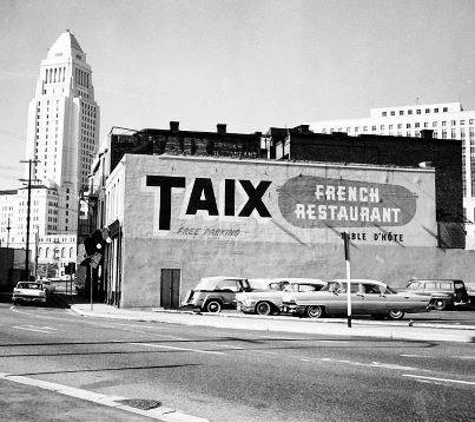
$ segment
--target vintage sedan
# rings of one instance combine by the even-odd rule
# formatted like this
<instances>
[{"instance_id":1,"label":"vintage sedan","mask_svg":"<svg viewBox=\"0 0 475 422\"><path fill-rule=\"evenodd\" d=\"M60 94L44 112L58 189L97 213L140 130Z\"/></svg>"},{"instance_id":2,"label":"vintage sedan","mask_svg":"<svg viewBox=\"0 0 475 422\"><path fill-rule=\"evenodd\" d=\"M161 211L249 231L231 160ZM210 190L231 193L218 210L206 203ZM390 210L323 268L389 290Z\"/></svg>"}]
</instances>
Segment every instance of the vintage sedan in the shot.
<instances>
[{"instance_id":1,"label":"vintage sedan","mask_svg":"<svg viewBox=\"0 0 475 422\"><path fill-rule=\"evenodd\" d=\"M252 313L266 316L271 314L276 315L280 313L282 308L282 300L284 292L289 291L294 292L319 291L327 284L320 279L294 278L286 278L284 279L274 279L269 285L267 289L257 290L249 292L245 292L236 294L237 309L245 313Z\"/></svg>"},{"instance_id":2,"label":"vintage sedan","mask_svg":"<svg viewBox=\"0 0 475 422\"><path fill-rule=\"evenodd\" d=\"M350 284L351 288L350 292L352 309L352 315L371 315L378 318L385 317L396 320L402 319L406 313L422 312L428 310L429 301L427 297L420 296L406 292L398 293L381 281L362 279L351 279ZM327 285L319 292L289 292L284 295L283 302L283 308L287 311L313 318L319 318L325 315L347 315L347 280L343 279L330 280Z\"/></svg>"},{"instance_id":3,"label":"vintage sedan","mask_svg":"<svg viewBox=\"0 0 475 422\"><path fill-rule=\"evenodd\" d=\"M236 303L235 296L237 293L252 290L247 278L233 277L217 276L215 277L206 277L201 279L194 289L189 291L182 303L182 307L187 308L214 313L220 312L224 308L236 308Z\"/></svg>"}]
</instances>

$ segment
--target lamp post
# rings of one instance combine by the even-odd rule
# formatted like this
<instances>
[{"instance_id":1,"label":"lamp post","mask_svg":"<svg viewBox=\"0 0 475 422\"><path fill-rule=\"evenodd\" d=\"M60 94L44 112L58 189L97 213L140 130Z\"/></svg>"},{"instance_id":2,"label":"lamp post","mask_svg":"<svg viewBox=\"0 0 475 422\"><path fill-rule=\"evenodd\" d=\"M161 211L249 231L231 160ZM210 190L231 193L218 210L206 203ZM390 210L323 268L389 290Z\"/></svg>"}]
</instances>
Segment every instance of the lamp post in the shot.
<instances>
[{"instance_id":1,"label":"lamp post","mask_svg":"<svg viewBox=\"0 0 475 422\"><path fill-rule=\"evenodd\" d=\"M25 268L27 278L29 281L29 248L30 226L31 202L31 180L32 164L40 162L38 160L34 160L28 159L30 160L20 161L20 163L28 163L28 179L27 208L27 221L26 244Z\"/></svg>"}]
</instances>

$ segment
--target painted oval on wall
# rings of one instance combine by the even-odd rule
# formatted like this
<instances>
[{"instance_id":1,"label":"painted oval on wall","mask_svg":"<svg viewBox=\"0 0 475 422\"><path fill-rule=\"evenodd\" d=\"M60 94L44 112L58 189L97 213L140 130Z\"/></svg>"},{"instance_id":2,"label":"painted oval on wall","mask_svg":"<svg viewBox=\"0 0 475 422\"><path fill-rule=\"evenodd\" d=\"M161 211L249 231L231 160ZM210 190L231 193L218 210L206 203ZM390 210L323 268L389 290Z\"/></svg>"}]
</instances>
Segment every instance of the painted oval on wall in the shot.
<instances>
[{"instance_id":1,"label":"painted oval on wall","mask_svg":"<svg viewBox=\"0 0 475 422\"><path fill-rule=\"evenodd\" d=\"M324 178L312 176L300 176L289 179L283 186L278 189L278 206L283 217L292 225L304 228L331 226L343 227L382 226L402 226L410 222L416 213L417 203L417 195L413 193L403 186L359 181L340 179Z\"/></svg>"}]
</instances>

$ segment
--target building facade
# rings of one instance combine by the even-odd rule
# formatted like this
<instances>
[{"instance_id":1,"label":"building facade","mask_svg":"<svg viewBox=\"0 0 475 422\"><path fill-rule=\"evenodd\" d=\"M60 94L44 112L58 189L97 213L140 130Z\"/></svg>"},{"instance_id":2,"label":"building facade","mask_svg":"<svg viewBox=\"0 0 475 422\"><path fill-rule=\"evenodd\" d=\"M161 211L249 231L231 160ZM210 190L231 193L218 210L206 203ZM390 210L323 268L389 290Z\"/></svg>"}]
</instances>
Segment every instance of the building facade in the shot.
<instances>
[{"instance_id":1,"label":"building facade","mask_svg":"<svg viewBox=\"0 0 475 422\"><path fill-rule=\"evenodd\" d=\"M80 193L87 189L88 176L94 155L98 151L100 111L95 99L91 68L86 60L86 55L73 34L69 30L61 34L49 50L46 57L41 63L34 96L29 105L27 133L25 181L31 181L30 220L30 233L28 247L31 252L37 250L46 251L50 242L57 244L65 242L64 248L69 252L73 247L75 262L78 225L80 219L79 202ZM0 193L0 204L4 204L0 210L0 240L3 244L7 241L15 248L26 248L28 204L28 189L25 187L17 191ZM58 268L57 276L64 274L56 258L52 254L40 257L46 262ZM46 244L38 246L34 244L35 238ZM35 260L34 253L30 253L32 264Z\"/></svg>"},{"instance_id":2,"label":"building facade","mask_svg":"<svg viewBox=\"0 0 475 422\"><path fill-rule=\"evenodd\" d=\"M140 131L118 128L111 131L108 147L95 159L90 182L97 229L103 232L102 262L93 269L94 284L108 303L126 307L141 306L177 307L184 296L202 277L220 275L251 277L344 277L344 257L342 233L349 233L352 243L352 274L356 277L380 278L397 287L403 286L409 277L448 276L465 278L470 272L471 266L459 265L455 270L447 256L461 251L441 251L440 223L444 218L444 208L461 214L462 204L460 162L460 142L441 142L434 155L442 161L421 167L419 162L432 160L426 145L434 140L422 138L401 139L385 136L355 138L340 134L325 135L313 133L305 126L289 129L271 128L267 134L229 134L219 125L216 132L181 131L176 122L171 122L169 129L145 129ZM458 189L441 188L444 159L452 164L445 175ZM412 141L411 161L399 158L398 149Z\"/></svg>"},{"instance_id":3,"label":"building facade","mask_svg":"<svg viewBox=\"0 0 475 422\"><path fill-rule=\"evenodd\" d=\"M330 120L313 122L309 126L311 131L322 133L344 132L351 136L357 136L371 134L417 138L421 136L423 130L433 130L433 139L450 140L462 140L463 210L465 218L466 244L466 249L475 249L475 115L475 111L464 110L460 102L425 104L397 107L374 108L370 110L370 117L364 118Z\"/></svg>"}]
</instances>

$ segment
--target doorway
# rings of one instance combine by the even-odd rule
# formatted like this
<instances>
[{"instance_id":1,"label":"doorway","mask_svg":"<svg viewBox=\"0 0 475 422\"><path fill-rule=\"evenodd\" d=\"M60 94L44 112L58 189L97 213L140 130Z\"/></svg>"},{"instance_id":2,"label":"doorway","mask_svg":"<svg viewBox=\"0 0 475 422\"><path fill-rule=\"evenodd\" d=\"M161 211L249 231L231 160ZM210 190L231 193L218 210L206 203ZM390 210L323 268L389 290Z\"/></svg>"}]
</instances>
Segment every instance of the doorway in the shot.
<instances>
[{"instance_id":1,"label":"doorway","mask_svg":"<svg viewBox=\"0 0 475 422\"><path fill-rule=\"evenodd\" d=\"M166 309L178 309L179 307L180 279L181 273L180 269L161 269L161 285L160 294L161 292L160 306Z\"/></svg>"}]
</instances>

